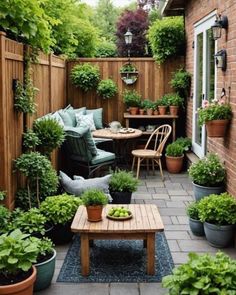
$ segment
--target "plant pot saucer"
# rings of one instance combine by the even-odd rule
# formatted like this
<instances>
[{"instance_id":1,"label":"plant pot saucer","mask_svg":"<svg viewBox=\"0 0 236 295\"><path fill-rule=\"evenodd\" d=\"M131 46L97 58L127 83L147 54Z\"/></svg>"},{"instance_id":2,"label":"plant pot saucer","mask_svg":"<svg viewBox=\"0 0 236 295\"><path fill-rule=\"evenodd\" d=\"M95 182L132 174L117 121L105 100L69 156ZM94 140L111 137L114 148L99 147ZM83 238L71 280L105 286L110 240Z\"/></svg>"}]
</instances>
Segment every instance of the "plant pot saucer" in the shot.
<instances>
[{"instance_id":1,"label":"plant pot saucer","mask_svg":"<svg viewBox=\"0 0 236 295\"><path fill-rule=\"evenodd\" d=\"M95 219L91 219L87 218L88 221L91 222L97 222L102 220L102 218L94 220Z\"/></svg>"}]
</instances>

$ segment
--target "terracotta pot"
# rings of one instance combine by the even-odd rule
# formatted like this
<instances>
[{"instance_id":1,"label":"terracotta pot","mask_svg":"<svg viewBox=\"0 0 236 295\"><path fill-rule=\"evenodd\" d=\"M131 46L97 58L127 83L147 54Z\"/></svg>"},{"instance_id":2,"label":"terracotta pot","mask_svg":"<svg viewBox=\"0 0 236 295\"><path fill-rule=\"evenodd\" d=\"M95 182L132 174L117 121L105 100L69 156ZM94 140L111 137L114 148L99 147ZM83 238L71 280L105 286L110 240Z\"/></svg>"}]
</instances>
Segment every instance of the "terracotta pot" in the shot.
<instances>
[{"instance_id":1,"label":"terracotta pot","mask_svg":"<svg viewBox=\"0 0 236 295\"><path fill-rule=\"evenodd\" d=\"M179 157L175 157L167 156L166 154L166 162L167 170L171 173L178 173L182 170L184 155L183 155Z\"/></svg>"},{"instance_id":2,"label":"terracotta pot","mask_svg":"<svg viewBox=\"0 0 236 295\"><path fill-rule=\"evenodd\" d=\"M158 106L158 108L160 115L165 115L166 113L167 107L165 106Z\"/></svg>"},{"instance_id":3,"label":"terracotta pot","mask_svg":"<svg viewBox=\"0 0 236 295\"><path fill-rule=\"evenodd\" d=\"M157 109L155 109L153 113L154 115L158 115L159 113Z\"/></svg>"},{"instance_id":4,"label":"terracotta pot","mask_svg":"<svg viewBox=\"0 0 236 295\"><path fill-rule=\"evenodd\" d=\"M169 106L170 114L174 116L177 116L179 108L179 106Z\"/></svg>"},{"instance_id":5,"label":"terracotta pot","mask_svg":"<svg viewBox=\"0 0 236 295\"><path fill-rule=\"evenodd\" d=\"M140 115L144 115L145 111L144 109L139 109L139 113Z\"/></svg>"},{"instance_id":6,"label":"terracotta pot","mask_svg":"<svg viewBox=\"0 0 236 295\"><path fill-rule=\"evenodd\" d=\"M11 294L12 295L32 295L33 293L33 286L36 279L36 269L33 265L33 270L32 274L28 278L21 282L15 284L9 285L0 286L0 294L3 295Z\"/></svg>"},{"instance_id":7,"label":"terracotta pot","mask_svg":"<svg viewBox=\"0 0 236 295\"><path fill-rule=\"evenodd\" d=\"M153 109L146 109L147 116L148 115L150 115L148 116L153 115Z\"/></svg>"},{"instance_id":8,"label":"terracotta pot","mask_svg":"<svg viewBox=\"0 0 236 295\"><path fill-rule=\"evenodd\" d=\"M129 107L129 111L131 115L137 115L139 110L139 108L137 107Z\"/></svg>"},{"instance_id":9,"label":"terracotta pot","mask_svg":"<svg viewBox=\"0 0 236 295\"><path fill-rule=\"evenodd\" d=\"M224 137L229 121L230 120L213 120L205 123L206 125L207 133L208 137Z\"/></svg>"},{"instance_id":10,"label":"terracotta pot","mask_svg":"<svg viewBox=\"0 0 236 295\"><path fill-rule=\"evenodd\" d=\"M86 206L87 213L88 217L88 221L97 222L97 221L101 221L102 219L102 214L103 206L99 205L95 206Z\"/></svg>"}]
</instances>

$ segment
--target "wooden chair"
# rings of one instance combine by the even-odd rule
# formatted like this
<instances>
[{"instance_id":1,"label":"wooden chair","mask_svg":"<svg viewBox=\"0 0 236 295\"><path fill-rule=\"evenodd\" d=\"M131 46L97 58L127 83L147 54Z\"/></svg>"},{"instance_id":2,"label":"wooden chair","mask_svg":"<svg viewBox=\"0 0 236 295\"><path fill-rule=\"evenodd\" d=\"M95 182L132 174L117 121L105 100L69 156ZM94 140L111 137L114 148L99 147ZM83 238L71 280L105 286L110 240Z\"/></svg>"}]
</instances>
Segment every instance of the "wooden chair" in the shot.
<instances>
[{"instance_id":1,"label":"wooden chair","mask_svg":"<svg viewBox=\"0 0 236 295\"><path fill-rule=\"evenodd\" d=\"M149 160L151 160L153 173L154 174L155 172L154 167L155 169L155 162L159 167L162 179L163 180L164 179L163 174L161 161L162 153L163 149L168 138L172 130L171 126L169 125L162 125L153 131L148 140L144 149L140 149L132 150L133 160L132 167L132 171L134 170L135 162L137 158L137 172L136 177L139 178L140 169L140 165L143 160L146 159L147 163L147 169L149 172Z\"/></svg>"}]
</instances>

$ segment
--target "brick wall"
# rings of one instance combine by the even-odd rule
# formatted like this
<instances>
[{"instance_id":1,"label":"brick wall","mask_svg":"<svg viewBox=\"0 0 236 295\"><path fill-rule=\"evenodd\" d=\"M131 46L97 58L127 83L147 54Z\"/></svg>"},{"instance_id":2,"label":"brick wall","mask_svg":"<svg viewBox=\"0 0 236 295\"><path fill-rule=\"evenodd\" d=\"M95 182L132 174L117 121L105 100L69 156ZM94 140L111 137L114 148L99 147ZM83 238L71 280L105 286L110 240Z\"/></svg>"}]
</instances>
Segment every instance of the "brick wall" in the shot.
<instances>
[{"instance_id":1,"label":"brick wall","mask_svg":"<svg viewBox=\"0 0 236 295\"><path fill-rule=\"evenodd\" d=\"M227 50L227 68L226 72L223 72L219 69L217 69L217 94L219 98L223 86L226 90L227 96L232 107L234 114L228 134L225 138L213 139L208 139L207 144L207 150L211 152L217 152L224 162L227 170L227 191L236 196L236 16L236 0L227 0L223 1L219 0L191 0L187 2L185 12L185 22L187 43L186 60L186 69L193 74L194 61L192 45L194 38L194 24L210 13L215 10L219 13L228 17L229 24L228 31L222 30L222 35L217 44L217 51L223 48ZM192 133L192 96L188 99L187 118L187 127L186 131L188 136L191 137ZM192 84L191 95L193 92L193 86Z\"/></svg>"}]
</instances>

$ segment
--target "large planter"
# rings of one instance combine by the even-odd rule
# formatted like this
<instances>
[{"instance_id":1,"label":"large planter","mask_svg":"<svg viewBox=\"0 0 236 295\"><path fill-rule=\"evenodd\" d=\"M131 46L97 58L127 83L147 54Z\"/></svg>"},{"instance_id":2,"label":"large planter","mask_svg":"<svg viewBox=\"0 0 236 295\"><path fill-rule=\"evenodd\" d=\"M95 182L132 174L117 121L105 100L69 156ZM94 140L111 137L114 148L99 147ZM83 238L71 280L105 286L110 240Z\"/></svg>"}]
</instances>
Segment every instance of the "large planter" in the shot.
<instances>
[{"instance_id":1,"label":"large planter","mask_svg":"<svg viewBox=\"0 0 236 295\"><path fill-rule=\"evenodd\" d=\"M9 285L0 286L0 294L3 295L11 294L12 295L32 295L33 293L33 285L36 279L36 269L33 265L33 270L31 275L28 278L21 282L15 284Z\"/></svg>"},{"instance_id":2,"label":"large planter","mask_svg":"<svg viewBox=\"0 0 236 295\"><path fill-rule=\"evenodd\" d=\"M230 120L213 120L205 123L208 137L224 137L225 133L226 132L229 121Z\"/></svg>"},{"instance_id":3,"label":"large planter","mask_svg":"<svg viewBox=\"0 0 236 295\"><path fill-rule=\"evenodd\" d=\"M203 236L205 235L204 231L204 227L202 222L199 220L194 219L190 218L189 219L189 223L190 229L194 235L199 236Z\"/></svg>"},{"instance_id":4,"label":"large planter","mask_svg":"<svg viewBox=\"0 0 236 295\"><path fill-rule=\"evenodd\" d=\"M35 264L35 266L37 270L36 280L34 286L34 291L38 291L48 288L51 283L54 274L55 268L56 256L56 252L53 248L53 253L52 257L45 261L44 262Z\"/></svg>"},{"instance_id":5,"label":"large planter","mask_svg":"<svg viewBox=\"0 0 236 295\"><path fill-rule=\"evenodd\" d=\"M196 201L198 201L202 198L211 194L220 194L226 191L224 185L216 187L209 187L203 186L196 184L193 181L193 190L194 196Z\"/></svg>"},{"instance_id":6,"label":"large planter","mask_svg":"<svg viewBox=\"0 0 236 295\"><path fill-rule=\"evenodd\" d=\"M177 116L179 108L179 106L169 106L170 114L174 116Z\"/></svg>"},{"instance_id":7,"label":"large planter","mask_svg":"<svg viewBox=\"0 0 236 295\"><path fill-rule=\"evenodd\" d=\"M67 222L66 224L55 224L53 228L47 235L53 242L54 244L59 245L68 243L72 240L73 234L71 231L70 226L71 226L71 222Z\"/></svg>"},{"instance_id":8,"label":"large planter","mask_svg":"<svg viewBox=\"0 0 236 295\"><path fill-rule=\"evenodd\" d=\"M101 221L102 219L102 213L103 207L102 205L98 205L96 206L86 206L87 213L88 217L88 221L94 222Z\"/></svg>"},{"instance_id":9,"label":"large planter","mask_svg":"<svg viewBox=\"0 0 236 295\"><path fill-rule=\"evenodd\" d=\"M131 202L132 192L110 192L110 194L112 198L112 204L130 204Z\"/></svg>"},{"instance_id":10,"label":"large planter","mask_svg":"<svg viewBox=\"0 0 236 295\"><path fill-rule=\"evenodd\" d=\"M167 170L171 173L178 173L182 170L183 164L184 155L183 155L179 157L175 157L167 156L166 154L166 162Z\"/></svg>"},{"instance_id":11,"label":"large planter","mask_svg":"<svg viewBox=\"0 0 236 295\"><path fill-rule=\"evenodd\" d=\"M210 245L217 248L223 248L229 246L233 239L234 233L234 226L232 225L217 225L204 222L204 229L206 237L207 240Z\"/></svg>"}]
</instances>

